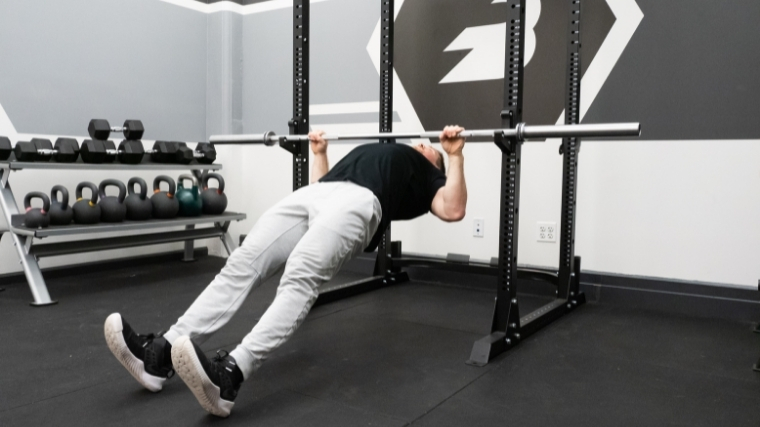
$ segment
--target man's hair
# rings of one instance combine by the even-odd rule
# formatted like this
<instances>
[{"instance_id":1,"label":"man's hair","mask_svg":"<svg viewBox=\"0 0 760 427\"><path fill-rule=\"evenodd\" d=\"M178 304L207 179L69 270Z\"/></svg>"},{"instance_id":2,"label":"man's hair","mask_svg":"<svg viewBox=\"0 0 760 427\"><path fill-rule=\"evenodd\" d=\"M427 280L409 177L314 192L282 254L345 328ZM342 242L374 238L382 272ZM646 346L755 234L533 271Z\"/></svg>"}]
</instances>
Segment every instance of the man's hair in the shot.
<instances>
[{"instance_id":1,"label":"man's hair","mask_svg":"<svg viewBox=\"0 0 760 427\"><path fill-rule=\"evenodd\" d=\"M444 158L443 152L440 150L436 149L436 150L438 154L438 158L436 162L436 166L437 166L445 176L446 172Z\"/></svg>"}]
</instances>

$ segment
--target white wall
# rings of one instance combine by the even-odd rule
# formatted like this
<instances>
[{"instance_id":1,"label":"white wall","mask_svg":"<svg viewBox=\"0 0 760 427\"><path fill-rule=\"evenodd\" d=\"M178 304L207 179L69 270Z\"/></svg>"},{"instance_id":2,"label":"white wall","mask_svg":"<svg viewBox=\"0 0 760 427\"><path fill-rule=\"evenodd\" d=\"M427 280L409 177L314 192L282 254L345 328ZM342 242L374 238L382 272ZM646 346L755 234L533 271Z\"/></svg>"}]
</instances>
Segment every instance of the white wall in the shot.
<instances>
[{"instance_id":1,"label":"white wall","mask_svg":"<svg viewBox=\"0 0 760 427\"><path fill-rule=\"evenodd\" d=\"M580 155L576 233L576 254L583 258L583 270L704 282L755 288L760 274L760 221L752 220L760 215L760 146L757 141L584 141ZM499 150L492 144L476 143L465 147L465 172L469 193L467 216L461 223L447 224L427 215L417 220L393 223L393 240L402 240L404 251L436 254L463 253L484 260L497 255L501 158ZM289 13L288 9L251 18L245 28L245 40L264 40L245 44L246 57L244 122L248 133L272 130L283 133L290 114L290 64L286 57L290 44ZM559 255L558 243L537 243L536 234L537 221L561 222L562 157L558 155L559 140L550 140L544 143L525 143L523 150L519 252L519 264L557 267ZM242 162L245 176L243 186L230 196L249 214L249 221L232 229L243 232L270 206L290 192L291 178L290 154L279 148L251 147L224 155L224 163ZM354 71L336 67L331 81L322 81L321 74L312 77L312 86L335 85L336 76L353 81ZM473 218L485 219L485 237L477 238L472 236ZM337 146L330 148L330 164L335 164L351 147ZM312 8L313 20L323 27L331 24L329 16L314 18L320 9L316 5ZM599 87L603 82L584 78L583 87ZM325 67L320 56L312 56L313 68ZM356 57L356 50L332 52ZM318 26L312 40L323 36ZM340 127L322 126L338 132ZM312 104L324 101L312 99Z\"/></svg>"},{"instance_id":2,"label":"white wall","mask_svg":"<svg viewBox=\"0 0 760 427\"><path fill-rule=\"evenodd\" d=\"M584 142L579 158L578 215L576 226L576 254L582 256L584 270L736 285L754 289L760 276L760 223L757 219L760 212L760 141L698 141ZM469 196L467 217L459 224L447 225L430 216L394 226L394 239L403 238L404 250L431 253L468 253L477 258L497 257L498 187L500 165L494 156L496 148L470 145L465 148L465 165ZM538 221L561 222L561 158L557 154L558 141L548 141L544 146L526 142L523 153L519 250L519 263L542 266L558 266L559 245L536 242L535 228ZM485 238L472 237L472 220L477 217L486 218Z\"/></svg>"}]
</instances>

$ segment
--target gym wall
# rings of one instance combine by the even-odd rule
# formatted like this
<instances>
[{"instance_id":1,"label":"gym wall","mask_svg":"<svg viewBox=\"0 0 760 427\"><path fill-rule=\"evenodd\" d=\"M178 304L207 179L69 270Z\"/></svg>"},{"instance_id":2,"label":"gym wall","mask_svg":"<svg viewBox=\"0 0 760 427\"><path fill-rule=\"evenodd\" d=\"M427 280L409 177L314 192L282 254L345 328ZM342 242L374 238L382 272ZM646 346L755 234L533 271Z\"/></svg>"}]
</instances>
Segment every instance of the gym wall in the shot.
<instances>
[{"instance_id":1,"label":"gym wall","mask_svg":"<svg viewBox=\"0 0 760 427\"><path fill-rule=\"evenodd\" d=\"M749 0L736 0L729 3L704 0L585 0L584 5L584 72L582 102L583 122L641 121L644 131L640 141L583 141L580 160L575 254L582 256L584 270L754 288L760 275L760 224L753 220L760 212L758 161L760 157L760 132L755 125L760 89L751 72L760 66L754 17L760 16L760 4ZM488 73L503 43L495 33L504 6L490 0L396 0L396 83L394 89L395 130L437 128L452 122L472 128L499 127L501 80ZM379 20L379 5L372 1L329 0L312 4L311 126L337 132L377 132L378 85L376 28ZM469 197L467 217L461 223L445 224L430 216L393 225L393 238L402 240L405 251L444 254L450 252L486 259L497 254L498 204L501 156L492 144L469 144L465 151ZM286 132L291 106L290 34L291 8L244 14L243 126L246 132ZM528 0L528 11L535 38L531 60L526 67L525 120L532 124L561 122L564 91L565 39L560 0ZM519 263L540 266L557 266L559 244L536 242L536 224L540 221L560 222L561 166L557 139L540 143L526 143L523 154ZM265 209L290 191L290 155L282 150L254 147L233 153L245 163L246 193L249 216L248 227ZM485 219L485 238L472 237L474 218ZM330 150L331 165L338 161L351 147L334 145Z\"/></svg>"}]
</instances>

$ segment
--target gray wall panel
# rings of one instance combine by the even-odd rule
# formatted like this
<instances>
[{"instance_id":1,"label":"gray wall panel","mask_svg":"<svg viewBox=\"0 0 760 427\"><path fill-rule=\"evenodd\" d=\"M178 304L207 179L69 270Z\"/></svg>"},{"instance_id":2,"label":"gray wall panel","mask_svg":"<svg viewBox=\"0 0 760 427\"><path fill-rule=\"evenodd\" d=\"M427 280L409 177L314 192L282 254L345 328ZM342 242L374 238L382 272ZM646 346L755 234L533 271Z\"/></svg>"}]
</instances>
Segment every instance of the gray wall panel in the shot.
<instances>
[{"instance_id":1,"label":"gray wall panel","mask_svg":"<svg viewBox=\"0 0 760 427\"><path fill-rule=\"evenodd\" d=\"M292 9L283 9L265 13L251 15L244 17L243 39L243 52L245 67L243 78L243 120L245 132L273 130L281 134L286 134L288 130L287 122L292 117L292 86L291 82L292 72L292 28Z\"/></svg>"},{"instance_id":2,"label":"gray wall panel","mask_svg":"<svg viewBox=\"0 0 760 427\"><path fill-rule=\"evenodd\" d=\"M311 104L322 104L378 101L379 97L379 76L366 49L379 18L379 1L332 0L328 2L316 3L311 6L311 43L310 88ZM247 132L273 130L279 133L287 132L287 122L292 116L292 28L292 8L245 16L244 41L245 71L243 88L244 94L244 127Z\"/></svg>"},{"instance_id":3,"label":"gray wall panel","mask_svg":"<svg viewBox=\"0 0 760 427\"><path fill-rule=\"evenodd\" d=\"M24 133L85 135L89 118L102 117L116 122L129 118L139 118L145 121L147 139L165 138L195 140L205 136L206 38L205 23L206 15L153 0L78 0L58 1L26 0L22 2L4 0L0 17L0 57L2 61L0 84L0 102L18 131Z\"/></svg>"},{"instance_id":4,"label":"gray wall panel","mask_svg":"<svg viewBox=\"0 0 760 427\"><path fill-rule=\"evenodd\" d=\"M760 81L757 77L760 61L758 42L760 38L760 2L753 0L714 1L710 0L636 0L644 15L643 21L586 116L584 122L638 121L642 122L642 138L655 140L666 139L757 139L760 135L756 121L760 111Z\"/></svg>"},{"instance_id":5,"label":"gray wall panel","mask_svg":"<svg viewBox=\"0 0 760 427\"><path fill-rule=\"evenodd\" d=\"M313 42L311 46L311 104L379 101L379 74L372 62L367 50L367 45L378 22L380 14L380 1L333 0L312 5L311 37Z\"/></svg>"},{"instance_id":6,"label":"gray wall panel","mask_svg":"<svg viewBox=\"0 0 760 427\"><path fill-rule=\"evenodd\" d=\"M243 20L241 15L228 12L221 12L208 15L208 28L207 92L206 125L207 134L229 134L242 132L242 123L243 55Z\"/></svg>"}]
</instances>

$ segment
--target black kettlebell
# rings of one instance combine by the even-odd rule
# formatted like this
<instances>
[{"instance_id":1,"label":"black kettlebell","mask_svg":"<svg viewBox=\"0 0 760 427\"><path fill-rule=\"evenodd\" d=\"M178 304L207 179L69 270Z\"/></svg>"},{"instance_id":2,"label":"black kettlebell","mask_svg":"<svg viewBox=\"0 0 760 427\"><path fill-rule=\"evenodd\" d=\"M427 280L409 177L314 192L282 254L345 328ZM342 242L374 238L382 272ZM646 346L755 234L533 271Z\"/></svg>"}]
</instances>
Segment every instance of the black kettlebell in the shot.
<instances>
[{"instance_id":1,"label":"black kettlebell","mask_svg":"<svg viewBox=\"0 0 760 427\"><path fill-rule=\"evenodd\" d=\"M99 204L101 209L101 221L103 222L116 223L125 221L127 209L124 203L127 191L125 185L120 181L112 179L108 179L103 181L102 181L99 187L99 196L100 200ZM107 196L105 189L110 186L114 186L119 188L119 192L118 196Z\"/></svg>"},{"instance_id":2,"label":"black kettlebell","mask_svg":"<svg viewBox=\"0 0 760 427\"><path fill-rule=\"evenodd\" d=\"M100 222L101 215L101 211L100 207L97 203L98 199L98 188L94 183L88 182L82 182L77 186L75 194L77 201L73 206L74 216L74 222L78 224L96 224ZM85 187L91 190L91 199L83 199L82 192Z\"/></svg>"},{"instance_id":3,"label":"black kettlebell","mask_svg":"<svg viewBox=\"0 0 760 427\"><path fill-rule=\"evenodd\" d=\"M49 214L50 206L50 200L46 194L39 192L31 192L25 196L24 203L25 209L26 211L24 219L24 226L28 228L44 228L50 226L50 218ZM31 200L35 198L43 199L43 208L31 208Z\"/></svg>"},{"instance_id":4,"label":"black kettlebell","mask_svg":"<svg viewBox=\"0 0 760 427\"><path fill-rule=\"evenodd\" d=\"M59 226L71 224L74 214L72 209L69 205L69 194L67 189L63 186L57 185L52 188L51 193L51 204L49 213L50 219L50 224ZM60 201L57 199L60 194Z\"/></svg>"},{"instance_id":5,"label":"black kettlebell","mask_svg":"<svg viewBox=\"0 0 760 427\"><path fill-rule=\"evenodd\" d=\"M127 209L127 219L135 221L141 221L149 219L152 217L153 204L150 199L147 198L147 185L145 181L137 176L128 180L128 190L129 194L125 200L125 205ZM140 190L139 194L135 193L134 188L135 184L140 185Z\"/></svg>"},{"instance_id":6,"label":"black kettlebell","mask_svg":"<svg viewBox=\"0 0 760 427\"><path fill-rule=\"evenodd\" d=\"M197 180L194 176L186 174L179 176L177 183L177 191L175 197L179 203L180 208L179 208L178 216L192 217L201 215L202 211L202 200L199 192ZM186 188L182 185L185 180L191 181L191 187Z\"/></svg>"},{"instance_id":7,"label":"black kettlebell","mask_svg":"<svg viewBox=\"0 0 760 427\"><path fill-rule=\"evenodd\" d=\"M176 187L175 181L171 178L163 175L156 177L153 183L154 195L150 198L153 205L153 217L159 219L171 219L177 216L179 209L179 204L175 197ZM165 182L169 184L169 191L163 193L160 189L160 182Z\"/></svg>"},{"instance_id":8,"label":"black kettlebell","mask_svg":"<svg viewBox=\"0 0 760 427\"><path fill-rule=\"evenodd\" d=\"M200 194L203 202L203 213L207 215L220 215L225 211L228 203L226 195L224 194L225 182L221 175L214 173L206 173L203 177L203 192ZM211 177L217 180L219 187L217 188L208 188L208 182Z\"/></svg>"}]
</instances>

